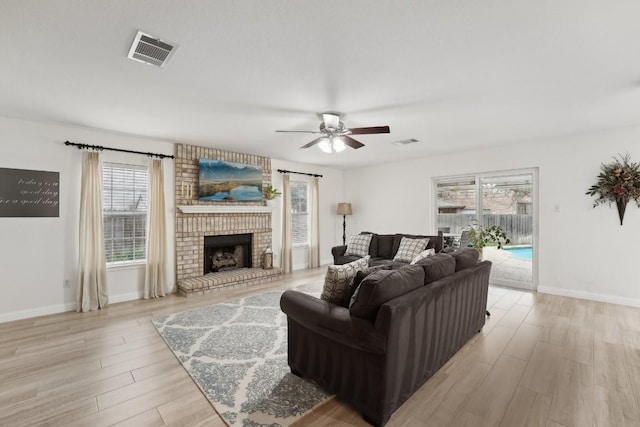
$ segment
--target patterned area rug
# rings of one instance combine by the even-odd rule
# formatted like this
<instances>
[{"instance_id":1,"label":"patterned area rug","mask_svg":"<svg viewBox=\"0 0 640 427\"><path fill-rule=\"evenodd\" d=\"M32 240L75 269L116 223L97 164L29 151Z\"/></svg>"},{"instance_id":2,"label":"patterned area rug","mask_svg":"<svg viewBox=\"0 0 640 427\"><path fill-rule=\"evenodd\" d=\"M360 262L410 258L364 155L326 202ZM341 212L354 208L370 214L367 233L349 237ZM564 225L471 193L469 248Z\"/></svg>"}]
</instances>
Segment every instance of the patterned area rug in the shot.
<instances>
[{"instance_id":1,"label":"patterned area rug","mask_svg":"<svg viewBox=\"0 0 640 427\"><path fill-rule=\"evenodd\" d=\"M281 290L251 296L238 300L195 309L154 319L153 324L188 372L227 424L231 426L287 426L331 397L314 384L291 374L287 362L287 336L286 317L281 311L279 305Z\"/></svg>"}]
</instances>

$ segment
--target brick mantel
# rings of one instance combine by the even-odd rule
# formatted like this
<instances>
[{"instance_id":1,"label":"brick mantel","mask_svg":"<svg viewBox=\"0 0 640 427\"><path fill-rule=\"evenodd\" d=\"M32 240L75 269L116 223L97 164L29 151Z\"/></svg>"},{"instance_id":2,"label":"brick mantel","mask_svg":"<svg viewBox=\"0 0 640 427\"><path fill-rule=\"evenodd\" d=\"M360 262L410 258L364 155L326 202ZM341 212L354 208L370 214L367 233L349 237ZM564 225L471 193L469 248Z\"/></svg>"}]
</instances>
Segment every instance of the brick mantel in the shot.
<instances>
[{"instance_id":1,"label":"brick mantel","mask_svg":"<svg viewBox=\"0 0 640 427\"><path fill-rule=\"evenodd\" d=\"M255 213L259 212L264 213L272 213L273 208L269 206L245 206L235 205L231 206L209 205L180 205L176 207L184 214L207 213Z\"/></svg>"}]
</instances>

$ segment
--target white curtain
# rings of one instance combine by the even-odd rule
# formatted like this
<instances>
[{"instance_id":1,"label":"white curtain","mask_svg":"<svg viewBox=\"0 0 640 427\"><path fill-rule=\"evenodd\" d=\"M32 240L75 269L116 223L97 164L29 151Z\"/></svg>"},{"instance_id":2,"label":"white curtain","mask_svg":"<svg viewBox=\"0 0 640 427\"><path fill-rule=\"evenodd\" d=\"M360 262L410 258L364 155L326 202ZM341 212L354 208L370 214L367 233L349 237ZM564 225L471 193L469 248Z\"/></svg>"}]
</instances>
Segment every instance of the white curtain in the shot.
<instances>
[{"instance_id":1,"label":"white curtain","mask_svg":"<svg viewBox=\"0 0 640 427\"><path fill-rule=\"evenodd\" d=\"M99 152L83 152L83 160L80 205L79 238L78 287L78 310L83 312L105 308L108 304L108 293L106 279L106 269L102 203L102 175Z\"/></svg>"},{"instance_id":2,"label":"white curtain","mask_svg":"<svg viewBox=\"0 0 640 427\"><path fill-rule=\"evenodd\" d=\"M313 177L311 184L311 229L309 255L309 268L315 268L320 266L319 235L319 177Z\"/></svg>"},{"instance_id":3,"label":"white curtain","mask_svg":"<svg viewBox=\"0 0 640 427\"><path fill-rule=\"evenodd\" d=\"M163 176L163 167L162 160L158 159L151 159L149 165L149 208L147 226L147 245L144 299L163 297L165 296L166 280L166 230L165 207Z\"/></svg>"},{"instance_id":4,"label":"white curtain","mask_svg":"<svg viewBox=\"0 0 640 427\"><path fill-rule=\"evenodd\" d=\"M291 229L291 205L290 182L290 178L288 174L283 174L283 204L282 227L282 242L281 267L284 273L288 273L292 271L292 252Z\"/></svg>"}]
</instances>

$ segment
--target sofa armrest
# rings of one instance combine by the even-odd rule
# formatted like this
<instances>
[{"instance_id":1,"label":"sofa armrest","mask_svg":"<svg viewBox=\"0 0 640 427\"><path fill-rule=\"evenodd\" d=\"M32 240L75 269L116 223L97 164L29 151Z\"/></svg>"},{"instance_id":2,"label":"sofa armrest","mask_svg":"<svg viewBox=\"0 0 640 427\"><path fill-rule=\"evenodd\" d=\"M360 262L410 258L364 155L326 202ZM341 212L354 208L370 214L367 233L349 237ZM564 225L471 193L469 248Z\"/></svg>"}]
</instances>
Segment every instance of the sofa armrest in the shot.
<instances>
[{"instance_id":1,"label":"sofa armrest","mask_svg":"<svg viewBox=\"0 0 640 427\"><path fill-rule=\"evenodd\" d=\"M344 255L346 251L347 247L347 245L342 245L340 246L336 246L331 249L331 252L333 256L334 260L334 264L337 264L338 259Z\"/></svg>"},{"instance_id":2,"label":"sofa armrest","mask_svg":"<svg viewBox=\"0 0 640 427\"><path fill-rule=\"evenodd\" d=\"M281 297L280 304L282 310L287 316L289 321L293 321L318 334L347 346L383 355L386 351L386 337L377 330L370 321L350 315L348 309L297 291L286 290Z\"/></svg>"}]
</instances>

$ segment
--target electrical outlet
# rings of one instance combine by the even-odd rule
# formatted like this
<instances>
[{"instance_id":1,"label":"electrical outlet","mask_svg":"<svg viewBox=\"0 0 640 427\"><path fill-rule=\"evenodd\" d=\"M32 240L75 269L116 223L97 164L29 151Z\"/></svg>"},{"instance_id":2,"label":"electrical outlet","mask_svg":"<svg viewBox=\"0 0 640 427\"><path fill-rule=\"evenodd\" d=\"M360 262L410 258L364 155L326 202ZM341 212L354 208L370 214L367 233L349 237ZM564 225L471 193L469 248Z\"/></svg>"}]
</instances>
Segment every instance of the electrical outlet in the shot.
<instances>
[{"instance_id":1,"label":"electrical outlet","mask_svg":"<svg viewBox=\"0 0 640 427\"><path fill-rule=\"evenodd\" d=\"M70 286L70 281L69 279L65 279L63 284L64 288L69 288Z\"/></svg>"}]
</instances>

